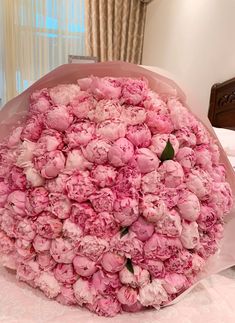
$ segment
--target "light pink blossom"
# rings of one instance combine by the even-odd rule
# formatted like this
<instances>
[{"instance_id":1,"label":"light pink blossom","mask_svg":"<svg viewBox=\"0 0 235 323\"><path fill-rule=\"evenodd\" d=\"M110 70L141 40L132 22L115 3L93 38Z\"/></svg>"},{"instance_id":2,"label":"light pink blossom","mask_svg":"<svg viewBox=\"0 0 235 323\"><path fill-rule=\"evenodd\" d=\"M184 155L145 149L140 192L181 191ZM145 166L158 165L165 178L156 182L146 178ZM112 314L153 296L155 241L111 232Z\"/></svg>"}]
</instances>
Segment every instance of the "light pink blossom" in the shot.
<instances>
[{"instance_id":1,"label":"light pink blossom","mask_svg":"<svg viewBox=\"0 0 235 323\"><path fill-rule=\"evenodd\" d=\"M59 131L66 131L73 121L73 117L67 107L63 105L59 105L51 108L46 114L45 119L45 123L49 129L53 129Z\"/></svg>"}]
</instances>

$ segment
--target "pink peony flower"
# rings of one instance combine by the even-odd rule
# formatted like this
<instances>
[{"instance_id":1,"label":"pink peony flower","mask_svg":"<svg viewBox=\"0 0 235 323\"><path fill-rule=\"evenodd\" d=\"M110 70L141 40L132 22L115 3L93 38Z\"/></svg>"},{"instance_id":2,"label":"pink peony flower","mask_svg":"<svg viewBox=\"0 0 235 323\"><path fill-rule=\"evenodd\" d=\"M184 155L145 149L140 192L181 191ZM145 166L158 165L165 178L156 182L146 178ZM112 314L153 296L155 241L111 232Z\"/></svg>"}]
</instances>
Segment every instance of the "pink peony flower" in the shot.
<instances>
[{"instance_id":1,"label":"pink peony flower","mask_svg":"<svg viewBox=\"0 0 235 323\"><path fill-rule=\"evenodd\" d=\"M51 193L49 196L49 203L50 207L49 208L51 213L53 214L60 219L65 219L69 217L70 215L71 207L71 203L70 201L65 195L57 193Z\"/></svg>"},{"instance_id":2,"label":"pink peony flower","mask_svg":"<svg viewBox=\"0 0 235 323\"><path fill-rule=\"evenodd\" d=\"M164 261L165 260L171 257L180 250L182 249L182 245L179 239L177 238L170 237L166 237L157 233L154 233L149 240L146 241L144 245L144 253L146 258L151 259L157 260L159 259Z\"/></svg>"},{"instance_id":3,"label":"pink peony flower","mask_svg":"<svg viewBox=\"0 0 235 323\"><path fill-rule=\"evenodd\" d=\"M125 123L118 119L114 120L106 120L97 125L96 129L96 133L97 137L103 138L106 140L110 141L114 141L122 137L125 137L126 131L126 127Z\"/></svg>"},{"instance_id":4,"label":"pink peony flower","mask_svg":"<svg viewBox=\"0 0 235 323\"><path fill-rule=\"evenodd\" d=\"M33 260L28 261L20 262L19 263L17 266L17 269L16 276L18 280L26 282L31 283L33 284L34 280L39 276L40 272L39 266L37 262Z\"/></svg>"},{"instance_id":5,"label":"pink peony flower","mask_svg":"<svg viewBox=\"0 0 235 323\"><path fill-rule=\"evenodd\" d=\"M78 279L73 286L74 294L78 304L81 306L84 304L93 304L94 300L94 292L91 287L88 281L81 278L78 278Z\"/></svg>"},{"instance_id":6,"label":"pink peony flower","mask_svg":"<svg viewBox=\"0 0 235 323\"><path fill-rule=\"evenodd\" d=\"M205 231L209 231L213 227L217 220L217 216L215 210L210 207L206 205L201 205L200 214L198 219L197 220L198 225L201 230Z\"/></svg>"},{"instance_id":7,"label":"pink peony flower","mask_svg":"<svg viewBox=\"0 0 235 323\"><path fill-rule=\"evenodd\" d=\"M176 207L179 200L179 194L181 191L181 187L177 188L170 188L163 185L161 188L161 191L159 192L159 196L164 202L169 209L171 209L174 207Z\"/></svg>"},{"instance_id":8,"label":"pink peony flower","mask_svg":"<svg viewBox=\"0 0 235 323\"><path fill-rule=\"evenodd\" d=\"M156 170L158 168L159 164L159 160L157 156L150 150L146 148L141 148L139 149L138 149L136 154L135 156L138 167L141 173L144 174L149 173Z\"/></svg>"},{"instance_id":9,"label":"pink peony flower","mask_svg":"<svg viewBox=\"0 0 235 323\"><path fill-rule=\"evenodd\" d=\"M212 186L211 179L208 173L205 171L201 169L192 169L190 173L187 175L186 180L186 185L189 190L196 195L199 199L203 200L206 199L211 192Z\"/></svg>"},{"instance_id":10,"label":"pink peony flower","mask_svg":"<svg viewBox=\"0 0 235 323\"><path fill-rule=\"evenodd\" d=\"M71 287L67 285L65 286L61 286L60 289L60 294L57 296L56 301L63 305L76 305L77 302L75 296L74 297L74 292L72 286Z\"/></svg>"},{"instance_id":11,"label":"pink peony flower","mask_svg":"<svg viewBox=\"0 0 235 323\"><path fill-rule=\"evenodd\" d=\"M168 100L167 105L169 109L170 113L170 116L175 130L176 129L181 129L182 127L189 126L191 121L191 116L188 110L183 106L179 100L175 98L172 98Z\"/></svg>"},{"instance_id":12,"label":"pink peony flower","mask_svg":"<svg viewBox=\"0 0 235 323\"><path fill-rule=\"evenodd\" d=\"M183 274L184 272L189 270L192 265L192 255L189 251L185 250L183 250L181 251L173 254L171 258L167 259L164 263L167 272L169 272Z\"/></svg>"},{"instance_id":13,"label":"pink peony flower","mask_svg":"<svg viewBox=\"0 0 235 323\"><path fill-rule=\"evenodd\" d=\"M64 154L60 151L59 150L55 150L55 151L50 152L43 155L34 159L34 163L35 167L38 171L40 171L41 176L47 179L50 179L55 177L62 171L63 171L65 164L65 158Z\"/></svg>"},{"instance_id":14,"label":"pink peony flower","mask_svg":"<svg viewBox=\"0 0 235 323\"><path fill-rule=\"evenodd\" d=\"M96 102L92 95L87 92L83 91L79 91L81 92L70 102L71 109L70 107L72 113L76 116L77 119L81 120L87 118L91 119L93 115Z\"/></svg>"},{"instance_id":15,"label":"pink peony flower","mask_svg":"<svg viewBox=\"0 0 235 323\"><path fill-rule=\"evenodd\" d=\"M196 146L195 150L195 154L196 164L197 165L202 168L202 169L207 170L211 169L212 165L212 154L210 150L209 149L208 145L202 145L204 144Z\"/></svg>"},{"instance_id":16,"label":"pink peony flower","mask_svg":"<svg viewBox=\"0 0 235 323\"><path fill-rule=\"evenodd\" d=\"M4 207L5 204L7 200L8 196L11 191L10 186L9 184L4 182L3 178L0 182L0 206L3 207Z\"/></svg>"},{"instance_id":17,"label":"pink peony flower","mask_svg":"<svg viewBox=\"0 0 235 323\"><path fill-rule=\"evenodd\" d=\"M99 260L106 251L108 250L109 244L106 240L92 236L87 235L82 238L79 247L79 254L80 254L87 257L93 261L95 262Z\"/></svg>"},{"instance_id":18,"label":"pink peony flower","mask_svg":"<svg viewBox=\"0 0 235 323\"><path fill-rule=\"evenodd\" d=\"M16 227L18 223L18 222L15 218L15 214L8 210L9 209L4 209L0 212L2 213L0 217L0 226L3 231L6 232L6 233L9 237L14 238L16 237Z\"/></svg>"},{"instance_id":19,"label":"pink peony flower","mask_svg":"<svg viewBox=\"0 0 235 323\"><path fill-rule=\"evenodd\" d=\"M174 129L170 116L166 114L162 115L158 115L160 114L156 111L151 111L151 110L147 112L146 124L150 129L153 134L170 134Z\"/></svg>"},{"instance_id":20,"label":"pink peony flower","mask_svg":"<svg viewBox=\"0 0 235 323\"><path fill-rule=\"evenodd\" d=\"M116 180L116 190L122 193L124 192L128 195L130 195L130 192L133 190L138 190L140 189L141 181L141 174L138 169L129 167L130 166L127 166L120 168Z\"/></svg>"},{"instance_id":21,"label":"pink peony flower","mask_svg":"<svg viewBox=\"0 0 235 323\"><path fill-rule=\"evenodd\" d=\"M146 269L150 273L152 277L157 278L163 278L165 275L165 269L163 261L159 260L155 259L157 260L149 259L145 259L143 263L141 263L141 267Z\"/></svg>"},{"instance_id":22,"label":"pink peony flower","mask_svg":"<svg viewBox=\"0 0 235 323\"><path fill-rule=\"evenodd\" d=\"M97 123L104 122L102 121L114 119L119 119L122 111L122 108L118 101L119 100L102 100L98 102L97 103L95 107L93 117L90 117L91 120Z\"/></svg>"},{"instance_id":23,"label":"pink peony flower","mask_svg":"<svg viewBox=\"0 0 235 323\"><path fill-rule=\"evenodd\" d=\"M26 188L26 177L22 169L16 166L13 166L10 171L10 172L9 176L7 180L12 190L20 190L24 191Z\"/></svg>"},{"instance_id":24,"label":"pink peony flower","mask_svg":"<svg viewBox=\"0 0 235 323\"><path fill-rule=\"evenodd\" d=\"M124 166L132 157L134 153L134 148L131 142L125 138L121 138L117 140L116 140L109 150L108 155L109 162L116 167Z\"/></svg>"},{"instance_id":25,"label":"pink peony flower","mask_svg":"<svg viewBox=\"0 0 235 323\"><path fill-rule=\"evenodd\" d=\"M112 84L108 79L104 78L93 77L91 78L90 89L93 94L98 100L107 99L118 99L121 95L121 87L117 87Z\"/></svg>"},{"instance_id":26,"label":"pink peony flower","mask_svg":"<svg viewBox=\"0 0 235 323\"><path fill-rule=\"evenodd\" d=\"M72 205L70 217L71 221L78 225L82 228L84 229L85 224L86 220L91 218L95 218L96 214L90 204L84 203L73 203Z\"/></svg>"},{"instance_id":27,"label":"pink peony flower","mask_svg":"<svg viewBox=\"0 0 235 323\"><path fill-rule=\"evenodd\" d=\"M160 309L160 305L168 300L168 297L166 292L163 286L161 281L155 278L152 282L140 288L139 293L139 300L142 305L147 306L152 306L157 309Z\"/></svg>"},{"instance_id":28,"label":"pink peony flower","mask_svg":"<svg viewBox=\"0 0 235 323\"><path fill-rule=\"evenodd\" d=\"M67 105L80 93L80 89L78 85L72 84L60 84L50 89L49 93L50 97L54 104L63 105Z\"/></svg>"},{"instance_id":29,"label":"pink peony flower","mask_svg":"<svg viewBox=\"0 0 235 323\"><path fill-rule=\"evenodd\" d=\"M30 104L30 112L33 114L39 114L39 115L47 112L49 109L51 105L49 99L47 97L43 96L37 98L36 102Z\"/></svg>"},{"instance_id":30,"label":"pink peony flower","mask_svg":"<svg viewBox=\"0 0 235 323\"><path fill-rule=\"evenodd\" d=\"M78 276L74 270L73 265L71 264L66 264L60 263L58 264L57 264L54 270L54 275L55 277L60 283L68 285L69 284L74 284L77 280Z\"/></svg>"},{"instance_id":31,"label":"pink peony flower","mask_svg":"<svg viewBox=\"0 0 235 323\"><path fill-rule=\"evenodd\" d=\"M68 179L66 183L66 187L68 194L69 198L78 202L83 202L87 200L89 196L95 192L95 187L92 182L92 181L87 172L80 172L78 173L73 175Z\"/></svg>"},{"instance_id":32,"label":"pink peony flower","mask_svg":"<svg viewBox=\"0 0 235 323\"><path fill-rule=\"evenodd\" d=\"M145 122L146 118L146 112L144 108L137 106L125 106L123 110L120 118L128 125L132 126L139 125Z\"/></svg>"},{"instance_id":33,"label":"pink peony flower","mask_svg":"<svg viewBox=\"0 0 235 323\"><path fill-rule=\"evenodd\" d=\"M151 141L151 133L147 125L145 124L140 124L142 125L129 126L127 132L126 136L129 141L134 145L138 147L147 147L150 145Z\"/></svg>"},{"instance_id":34,"label":"pink peony flower","mask_svg":"<svg viewBox=\"0 0 235 323\"><path fill-rule=\"evenodd\" d=\"M113 297L108 295L103 295L105 296L99 296L92 305L88 304L87 307L90 310L96 313L96 314L108 317L112 317L118 314L121 310L121 306L119 302Z\"/></svg>"},{"instance_id":35,"label":"pink peony flower","mask_svg":"<svg viewBox=\"0 0 235 323\"><path fill-rule=\"evenodd\" d=\"M194 147L196 144L196 137L194 133L192 132L190 128L183 126L183 127L176 131L175 134L176 137L179 143L180 147L187 147L185 146Z\"/></svg>"},{"instance_id":36,"label":"pink peony flower","mask_svg":"<svg viewBox=\"0 0 235 323\"><path fill-rule=\"evenodd\" d=\"M160 158L166 146L168 140L169 140L174 150L174 154L175 156L178 152L179 148L179 143L175 135L171 134L157 134L152 137L152 140L151 145L149 148Z\"/></svg>"},{"instance_id":37,"label":"pink peony flower","mask_svg":"<svg viewBox=\"0 0 235 323\"><path fill-rule=\"evenodd\" d=\"M176 159L180 164L183 167L184 171L189 171L194 167L196 160L195 153L193 149L189 147L183 147L181 148L180 148L176 156Z\"/></svg>"},{"instance_id":38,"label":"pink peony flower","mask_svg":"<svg viewBox=\"0 0 235 323\"><path fill-rule=\"evenodd\" d=\"M7 200L9 210L10 210L14 213L21 216L25 216L26 210L25 211L26 194L25 192L18 190L16 190L9 194Z\"/></svg>"},{"instance_id":39,"label":"pink peony flower","mask_svg":"<svg viewBox=\"0 0 235 323\"><path fill-rule=\"evenodd\" d=\"M121 197L115 201L114 204L114 217L117 222L122 226L129 226L134 222L136 221L139 215L138 200L136 199L131 198L127 197Z\"/></svg>"},{"instance_id":40,"label":"pink peony flower","mask_svg":"<svg viewBox=\"0 0 235 323\"><path fill-rule=\"evenodd\" d=\"M119 229L119 227L114 217L111 213L106 212L102 212L97 214L93 217L88 218L85 223L84 229L84 233L88 235L91 235L102 238L109 238L113 235L117 233Z\"/></svg>"},{"instance_id":41,"label":"pink peony flower","mask_svg":"<svg viewBox=\"0 0 235 323\"><path fill-rule=\"evenodd\" d=\"M46 210L49 204L48 191L43 187L39 187L32 189L28 190L26 198L26 208L28 216L34 216Z\"/></svg>"},{"instance_id":42,"label":"pink peony flower","mask_svg":"<svg viewBox=\"0 0 235 323\"><path fill-rule=\"evenodd\" d=\"M163 200L158 197L158 195L148 194L144 196L140 207L143 217L149 222L156 223L167 213L167 209L166 205Z\"/></svg>"},{"instance_id":43,"label":"pink peony flower","mask_svg":"<svg viewBox=\"0 0 235 323\"><path fill-rule=\"evenodd\" d=\"M19 155L18 156L15 165L21 167L25 167L30 166L33 159L33 156L36 145L35 143L31 141L26 140L22 142L23 143L19 146L18 147L18 151Z\"/></svg>"},{"instance_id":44,"label":"pink peony flower","mask_svg":"<svg viewBox=\"0 0 235 323\"><path fill-rule=\"evenodd\" d=\"M108 186L109 187L114 185L116 180L117 172L114 167L106 165L97 165L91 172L91 176L94 180L97 186L104 187Z\"/></svg>"},{"instance_id":45,"label":"pink peony flower","mask_svg":"<svg viewBox=\"0 0 235 323\"><path fill-rule=\"evenodd\" d=\"M100 139L97 139L90 141L88 145L84 149L82 146L82 151L84 155L85 158L91 162L98 164L104 164L107 162L108 158L108 153L110 149L111 145L106 141Z\"/></svg>"},{"instance_id":46,"label":"pink peony flower","mask_svg":"<svg viewBox=\"0 0 235 323\"><path fill-rule=\"evenodd\" d=\"M30 166L24 168L24 173L26 177L26 179L30 186L34 187L43 186L45 182L45 180L33 166L33 164L28 165Z\"/></svg>"},{"instance_id":47,"label":"pink peony flower","mask_svg":"<svg viewBox=\"0 0 235 323\"><path fill-rule=\"evenodd\" d=\"M60 292L60 287L59 283L51 273L45 272L41 272L39 276L36 279L36 283L37 285L45 295L49 298L55 298Z\"/></svg>"},{"instance_id":48,"label":"pink peony flower","mask_svg":"<svg viewBox=\"0 0 235 323\"><path fill-rule=\"evenodd\" d=\"M182 244L184 248L189 249L193 249L197 246L199 242L199 238L198 225L196 222L186 222L185 220L182 224L182 230L180 238Z\"/></svg>"},{"instance_id":49,"label":"pink peony flower","mask_svg":"<svg viewBox=\"0 0 235 323\"><path fill-rule=\"evenodd\" d=\"M35 259L35 257L36 255L34 250L30 241L24 240L23 241L21 237L20 239L16 239L15 244L15 248L17 256L17 258L21 259L23 261L30 261L31 259Z\"/></svg>"},{"instance_id":50,"label":"pink peony flower","mask_svg":"<svg viewBox=\"0 0 235 323\"><path fill-rule=\"evenodd\" d=\"M196 137L196 141L197 145L204 144L208 144L210 140L210 138L209 134L204 125L202 125L202 123L195 119L193 125L191 127Z\"/></svg>"},{"instance_id":51,"label":"pink peony flower","mask_svg":"<svg viewBox=\"0 0 235 323\"><path fill-rule=\"evenodd\" d=\"M138 264L139 262L143 261L143 246L144 246L143 242L139 240L133 232L129 232L129 233L123 236L119 235L121 234L119 233L114 236L113 237L110 242L110 248L119 254L131 259L133 262Z\"/></svg>"},{"instance_id":52,"label":"pink peony flower","mask_svg":"<svg viewBox=\"0 0 235 323\"><path fill-rule=\"evenodd\" d=\"M28 140L34 142L38 140L40 136L43 129L43 125L42 120L39 116L31 116L26 122L21 134L21 140Z\"/></svg>"},{"instance_id":53,"label":"pink peony flower","mask_svg":"<svg viewBox=\"0 0 235 323\"><path fill-rule=\"evenodd\" d=\"M215 182L225 182L226 180L226 172L225 168L223 164L220 164L216 166L213 166L213 168L209 169L208 172L212 178Z\"/></svg>"},{"instance_id":54,"label":"pink peony flower","mask_svg":"<svg viewBox=\"0 0 235 323\"><path fill-rule=\"evenodd\" d=\"M100 212L111 212L113 209L115 199L115 195L111 189L107 188L103 188L98 191L98 192L93 194L89 196L89 199L95 211L99 213Z\"/></svg>"},{"instance_id":55,"label":"pink peony flower","mask_svg":"<svg viewBox=\"0 0 235 323\"><path fill-rule=\"evenodd\" d=\"M233 204L232 193L231 189L228 183L224 182L220 182L222 183L213 183L211 193L209 197L209 205L216 210L220 217L222 217L222 214L228 214L231 209Z\"/></svg>"},{"instance_id":56,"label":"pink peony flower","mask_svg":"<svg viewBox=\"0 0 235 323\"><path fill-rule=\"evenodd\" d=\"M85 158L82 153L80 149L73 149L73 150L68 152L66 161L65 170L66 171L74 171L76 170L80 171L84 171L92 168L92 163L91 163L87 160Z\"/></svg>"},{"instance_id":57,"label":"pink peony flower","mask_svg":"<svg viewBox=\"0 0 235 323\"><path fill-rule=\"evenodd\" d=\"M66 193L66 183L69 178L69 176L68 174L60 173L56 178L52 179L46 181L45 186L45 187L49 192L54 193L59 193L63 194Z\"/></svg>"},{"instance_id":58,"label":"pink peony flower","mask_svg":"<svg viewBox=\"0 0 235 323\"><path fill-rule=\"evenodd\" d=\"M114 273L108 273L101 270L97 270L93 275L91 281L92 286L95 290L96 294L101 295L101 294L105 295L106 294L115 296L117 292L117 291L121 286L121 285L118 274Z\"/></svg>"},{"instance_id":59,"label":"pink peony flower","mask_svg":"<svg viewBox=\"0 0 235 323\"><path fill-rule=\"evenodd\" d=\"M8 139L8 143L7 144L8 148L12 148L16 146L20 143L21 138L21 134L23 130L23 127L19 127L15 128L11 134Z\"/></svg>"},{"instance_id":60,"label":"pink peony flower","mask_svg":"<svg viewBox=\"0 0 235 323\"><path fill-rule=\"evenodd\" d=\"M112 252L108 252L104 254L101 260L101 264L105 271L112 273L117 273L115 272L121 271L124 266L126 261L124 257Z\"/></svg>"},{"instance_id":61,"label":"pink peony flower","mask_svg":"<svg viewBox=\"0 0 235 323\"><path fill-rule=\"evenodd\" d=\"M63 230L63 236L69 240L70 241L75 243L79 242L80 239L82 235L82 229L76 224L69 219L66 219L63 223L63 227L62 232Z\"/></svg>"},{"instance_id":62,"label":"pink peony flower","mask_svg":"<svg viewBox=\"0 0 235 323\"><path fill-rule=\"evenodd\" d=\"M125 103L131 105L137 105L143 101L147 98L147 80L133 79L128 78L123 84L122 89L122 99L124 102Z\"/></svg>"},{"instance_id":63,"label":"pink peony flower","mask_svg":"<svg viewBox=\"0 0 235 323\"><path fill-rule=\"evenodd\" d=\"M77 274L83 277L87 277L93 275L94 273L97 269L96 263L88 258L84 256L79 256L78 254L73 260L73 265L75 270Z\"/></svg>"},{"instance_id":64,"label":"pink peony flower","mask_svg":"<svg viewBox=\"0 0 235 323\"><path fill-rule=\"evenodd\" d=\"M47 88L42 88L44 89L37 90L33 92L30 96L30 101L31 103L35 103L37 101L41 98L49 98L49 92Z\"/></svg>"},{"instance_id":65,"label":"pink peony flower","mask_svg":"<svg viewBox=\"0 0 235 323\"><path fill-rule=\"evenodd\" d=\"M143 242L147 240L151 237L154 232L154 225L146 221L145 220L143 217L139 217L131 226L130 228L132 232L134 232L139 240L143 241Z\"/></svg>"},{"instance_id":66,"label":"pink peony flower","mask_svg":"<svg viewBox=\"0 0 235 323\"><path fill-rule=\"evenodd\" d=\"M136 290L128 286L124 286L118 291L117 296L117 298L118 300L121 304L130 306L135 304L137 302L137 298L138 294Z\"/></svg>"},{"instance_id":67,"label":"pink peony flower","mask_svg":"<svg viewBox=\"0 0 235 323\"><path fill-rule=\"evenodd\" d=\"M37 261L41 270L45 271L49 271L53 270L56 265L56 263L54 259L53 259L48 251L44 252L42 252L37 255Z\"/></svg>"},{"instance_id":68,"label":"pink peony flower","mask_svg":"<svg viewBox=\"0 0 235 323\"><path fill-rule=\"evenodd\" d=\"M90 77L85 77L87 78L82 78L77 80L77 82L79 86L82 91L85 91L89 89L92 81L92 78Z\"/></svg>"},{"instance_id":69,"label":"pink peony flower","mask_svg":"<svg viewBox=\"0 0 235 323\"><path fill-rule=\"evenodd\" d=\"M63 263L67 264L72 263L73 260L76 254L76 251L73 246L68 240L62 238L58 238L54 240L53 240L51 245L50 252L51 255L57 263Z\"/></svg>"},{"instance_id":70,"label":"pink peony flower","mask_svg":"<svg viewBox=\"0 0 235 323\"><path fill-rule=\"evenodd\" d=\"M169 237L178 237L181 235L182 229L181 220L180 216L177 211L176 212L173 208L172 210L164 214L156 223L155 227L155 231Z\"/></svg>"},{"instance_id":71,"label":"pink peony flower","mask_svg":"<svg viewBox=\"0 0 235 323\"><path fill-rule=\"evenodd\" d=\"M175 294L181 292L188 287L188 283L186 278L184 275L180 274L172 273L173 274L168 274L164 277L163 286L165 290L166 290L168 294Z\"/></svg>"},{"instance_id":72,"label":"pink peony flower","mask_svg":"<svg viewBox=\"0 0 235 323\"><path fill-rule=\"evenodd\" d=\"M49 239L54 239L60 236L62 229L62 222L58 219L54 217L53 216L50 212L42 212L38 217L35 223L37 232L39 234L43 237Z\"/></svg>"},{"instance_id":73,"label":"pink peony flower","mask_svg":"<svg viewBox=\"0 0 235 323\"><path fill-rule=\"evenodd\" d=\"M59 105L57 106L53 106L46 114L45 118L45 122L46 126L50 129L53 129L61 132L67 130L73 121L73 118L67 107L63 105Z\"/></svg>"},{"instance_id":74,"label":"pink peony flower","mask_svg":"<svg viewBox=\"0 0 235 323\"><path fill-rule=\"evenodd\" d=\"M161 179L165 186L173 188L178 186L182 184L184 180L184 173L183 169L179 163L172 160L165 160L162 165L158 168L158 172L160 173Z\"/></svg>"},{"instance_id":75,"label":"pink peony flower","mask_svg":"<svg viewBox=\"0 0 235 323\"><path fill-rule=\"evenodd\" d=\"M8 237L5 233L6 232L0 231L0 253L3 254L8 254L14 250L14 244L13 240Z\"/></svg>"},{"instance_id":76,"label":"pink peony flower","mask_svg":"<svg viewBox=\"0 0 235 323\"><path fill-rule=\"evenodd\" d=\"M50 249L51 244L51 240L50 240L39 235L36 235L34 238L33 242L33 246L36 252L38 253L46 251L49 251Z\"/></svg>"},{"instance_id":77,"label":"pink peony flower","mask_svg":"<svg viewBox=\"0 0 235 323\"><path fill-rule=\"evenodd\" d=\"M146 194L147 193L158 193L160 189L161 184L160 179L160 175L157 171L153 171L146 174L142 177L141 186L142 191Z\"/></svg>"},{"instance_id":78,"label":"pink peony flower","mask_svg":"<svg viewBox=\"0 0 235 323\"><path fill-rule=\"evenodd\" d=\"M70 149L71 148L79 147L82 145L87 145L94 137L95 130L95 126L93 123L86 121L82 121L78 123L74 123L66 130L65 135L65 141Z\"/></svg>"},{"instance_id":79,"label":"pink peony flower","mask_svg":"<svg viewBox=\"0 0 235 323\"><path fill-rule=\"evenodd\" d=\"M145 269L143 269L140 267L136 265L133 265L133 267L134 273L131 273L125 266L119 273L119 278L122 284L131 286L133 288L142 287L150 282L150 276L149 272Z\"/></svg>"},{"instance_id":80,"label":"pink peony flower","mask_svg":"<svg viewBox=\"0 0 235 323\"><path fill-rule=\"evenodd\" d=\"M178 208L182 218L189 221L196 221L200 213L200 203L196 195L186 190L180 194L180 196L177 205Z\"/></svg>"},{"instance_id":81,"label":"pink peony flower","mask_svg":"<svg viewBox=\"0 0 235 323\"><path fill-rule=\"evenodd\" d=\"M30 220L28 219L24 219L20 221L19 222L16 228L16 232L17 238L23 239L28 241L32 241L34 238L36 234L35 229L34 223Z\"/></svg>"}]
</instances>

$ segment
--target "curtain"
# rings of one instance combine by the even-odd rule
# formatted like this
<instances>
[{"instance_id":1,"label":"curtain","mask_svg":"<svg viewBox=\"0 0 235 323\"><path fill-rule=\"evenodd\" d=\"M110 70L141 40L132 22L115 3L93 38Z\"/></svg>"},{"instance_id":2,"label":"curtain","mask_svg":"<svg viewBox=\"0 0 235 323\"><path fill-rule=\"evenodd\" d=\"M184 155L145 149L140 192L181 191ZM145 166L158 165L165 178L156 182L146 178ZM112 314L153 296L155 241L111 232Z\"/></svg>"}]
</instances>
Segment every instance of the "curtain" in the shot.
<instances>
[{"instance_id":1,"label":"curtain","mask_svg":"<svg viewBox=\"0 0 235 323\"><path fill-rule=\"evenodd\" d=\"M88 55L97 57L100 61L115 60L121 60L136 63L141 63L142 55L144 30L146 15L146 10L147 4L140 0L86 0L86 46Z\"/></svg>"},{"instance_id":2,"label":"curtain","mask_svg":"<svg viewBox=\"0 0 235 323\"><path fill-rule=\"evenodd\" d=\"M43 75L57 66L68 62L68 55L85 55L85 40L84 36L85 28L85 7L85 0L1 0L0 3L1 18L0 23L0 31L2 31L2 45L0 49L3 50L0 60L2 87L2 96L5 102L18 94Z\"/></svg>"}]
</instances>

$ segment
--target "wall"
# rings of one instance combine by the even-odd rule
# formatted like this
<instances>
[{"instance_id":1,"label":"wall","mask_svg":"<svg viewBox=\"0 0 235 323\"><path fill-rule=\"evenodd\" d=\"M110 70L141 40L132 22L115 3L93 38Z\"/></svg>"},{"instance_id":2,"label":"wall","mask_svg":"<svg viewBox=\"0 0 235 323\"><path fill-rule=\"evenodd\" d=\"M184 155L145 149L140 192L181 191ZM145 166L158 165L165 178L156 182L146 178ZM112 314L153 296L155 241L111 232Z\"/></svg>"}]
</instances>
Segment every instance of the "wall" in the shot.
<instances>
[{"instance_id":1,"label":"wall","mask_svg":"<svg viewBox=\"0 0 235 323\"><path fill-rule=\"evenodd\" d=\"M235 0L155 0L148 5L145 34L143 58L143 64L158 66L177 76L191 93L191 91L198 104L198 108L205 114L207 113L211 86L215 83L228 79L235 76Z\"/></svg>"}]
</instances>

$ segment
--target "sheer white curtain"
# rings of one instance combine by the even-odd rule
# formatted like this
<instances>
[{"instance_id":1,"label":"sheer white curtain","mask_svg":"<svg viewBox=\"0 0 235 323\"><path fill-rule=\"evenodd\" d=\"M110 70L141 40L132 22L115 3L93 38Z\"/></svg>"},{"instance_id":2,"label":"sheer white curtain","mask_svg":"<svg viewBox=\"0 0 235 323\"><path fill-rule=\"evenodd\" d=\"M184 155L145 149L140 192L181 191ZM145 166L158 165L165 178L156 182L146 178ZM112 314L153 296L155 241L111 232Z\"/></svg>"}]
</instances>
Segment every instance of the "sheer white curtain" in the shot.
<instances>
[{"instance_id":1,"label":"sheer white curtain","mask_svg":"<svg viewBox=\"0 0 235 323\"><path fill-rule=\"evenodd\" d=\"M2 17L0 21L0 30L2 30L2 43L0 47L0 57L2 57L0 64L1 71L0 82L2 81L0 95L5 102L22 91L41 76L57 66L68 62L68 54L75 55L85 55L85 24L84 20L85 12L85 0L0 0L0 9Z\"/></svg>"}]
</instances>

